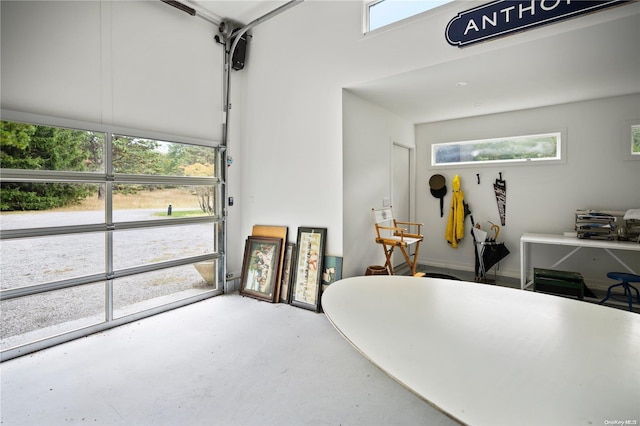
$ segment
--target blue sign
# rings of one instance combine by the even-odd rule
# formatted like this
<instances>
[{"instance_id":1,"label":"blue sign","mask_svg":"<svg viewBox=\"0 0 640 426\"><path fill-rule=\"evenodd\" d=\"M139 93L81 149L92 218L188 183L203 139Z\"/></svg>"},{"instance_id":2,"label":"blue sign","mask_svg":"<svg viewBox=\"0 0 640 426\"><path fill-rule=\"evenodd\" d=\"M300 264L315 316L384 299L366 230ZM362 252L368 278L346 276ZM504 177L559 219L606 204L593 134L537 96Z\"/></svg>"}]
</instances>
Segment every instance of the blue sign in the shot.
<instances>
[{"instance_id":1,"label":"blue sign","mask_svg":"<svg viewBox=\"0 0 640 426\"><path fill-rule=\"evenodd\" d=\"M618 0L600 1L572 0L497 0L460 13L449 22L446 29L446 38L449 44L460 47L531 28L570 18L627 2Z\"/></svg>"}]
</instances>

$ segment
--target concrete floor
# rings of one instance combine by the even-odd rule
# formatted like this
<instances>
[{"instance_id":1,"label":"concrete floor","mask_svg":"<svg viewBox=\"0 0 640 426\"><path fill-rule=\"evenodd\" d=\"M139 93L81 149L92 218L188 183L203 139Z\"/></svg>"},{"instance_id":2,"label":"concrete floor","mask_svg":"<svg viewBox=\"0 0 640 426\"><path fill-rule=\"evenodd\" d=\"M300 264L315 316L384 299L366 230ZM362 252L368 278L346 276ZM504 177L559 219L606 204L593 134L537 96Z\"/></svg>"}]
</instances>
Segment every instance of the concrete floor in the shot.
<instances>
[{"instance_id":1,"label":"concrete floor","mask_svg":"<svg viewBox=\"0 0 640 426\"><path fill-rule=\"evenodd\" d=\"M0 365L1 383L1 422L2 426L82 424L95 425L325 425L457 425L452 420L398 384L363 357L334 329L324 315L282 304L271 304L232 294L217 297L5 362Z\"/></svg>"},{"instance_id":2,"label":"concrete floor","mask_svg":"<svg viewBox=\"0 0 640 426\"><path fill-rule=\"evenodd\" d=\"M363 357L334 329L324 315L282 304L268 304L233 293L203 301L0 364L0 424L4 426L81 424L102 425L386 425L454 425L458 424L398 384ZM473 273L428 268L428 272L448 274L473 281ZM517 280L500 280L498 286L519 287Z\"/></svg>"}]
</instances>

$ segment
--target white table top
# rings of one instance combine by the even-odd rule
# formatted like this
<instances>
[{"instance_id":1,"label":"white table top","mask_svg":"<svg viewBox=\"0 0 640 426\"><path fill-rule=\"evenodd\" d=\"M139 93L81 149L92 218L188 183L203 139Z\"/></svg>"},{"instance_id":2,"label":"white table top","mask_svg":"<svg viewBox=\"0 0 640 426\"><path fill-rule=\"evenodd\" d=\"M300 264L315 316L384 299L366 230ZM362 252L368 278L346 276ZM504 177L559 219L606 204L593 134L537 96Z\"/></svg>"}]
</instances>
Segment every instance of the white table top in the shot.
<instances>
[{"instance_id":1,"label":"white table top","mask_svg":"<svg viewBox=\"0 0 640 426\"><path fill-rule=\"evenodd\" d=\"M640 425L640 315L625 311L545 294L461 281L401 276L366 276L349 278L331 284L323 294L322 305L329 320L361 353L388 374L429 403L461 422L473 425L603 425L606 420L635 420Z\"/></svg>"},{"instance_id":2,"label":"white table top","mask_svg":"<svg viewBox=\"0 0 640 426\"><path fill-rule=\"evenodd\" d=\"M525 233L521 237L521 242L547 244L576 246L613 249L623 250L640 251L640 243L629 241L615 241L587 239L580 239L576 237L572 237L561 235L551 234Z\"/></svg>"}]
</instances>

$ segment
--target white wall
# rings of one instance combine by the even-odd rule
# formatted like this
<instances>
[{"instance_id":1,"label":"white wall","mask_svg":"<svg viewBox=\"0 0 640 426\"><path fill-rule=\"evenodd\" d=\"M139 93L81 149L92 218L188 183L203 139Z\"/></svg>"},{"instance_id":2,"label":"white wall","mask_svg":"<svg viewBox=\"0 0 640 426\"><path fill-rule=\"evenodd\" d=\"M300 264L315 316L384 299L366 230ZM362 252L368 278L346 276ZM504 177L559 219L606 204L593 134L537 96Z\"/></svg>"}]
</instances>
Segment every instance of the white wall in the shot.
<instances>
[{"instance_id":1,"label":"white wall","mask_svg":"<svg viewBox=\"0 0 640 426\"><path fill-rule=\"evenodd\" d=\"M368 265L384 265L385 259L381 246L374 243L375 234L371 209L383 207L383 198L389 197L393 206L390 170L392 146L394 142L410 147L414 146L414 127L412 123L376 105L370 103L345 90L343 97L343 209L344 221L350 225L344 227L344 255L343 272L344 276L362 275ZM399 220L409 220L412 218L399 218ZM354 217L359 219L351 222Z\"/></svg>"},{"instance_id":2,"label":"white wall","mask_svg":"<svg viewBox=\"0 0 640 426\"><path fill-rule=\"evenodd\" d=\"M444 238L447 215L440 219L438 202L428 191L428 179L434 173L442 173L450 183L456 173L461 177L462 189L476 222L489 221L501 225L492 186L500 171L507 184L506 226L502 228L499 239L505 242L511 253L500 265L499 275L519 276L519 239L524 232L557 233L574 230L575 209L590 209L625 210L640 207L640 161L626 160L621 151L625 136L625 120L640 118L640 95L625 96L463 119L416 125L416 138L418 163L424 166L418 168L418 221L429 223L427 240L420 252L421 262L436 266L473 270L474 262L473 239L469 236L470 220L466 222L467 234L457 249L449 247ZM566 129L566 163L544 165L528 164L482 167L474 166L437 169L431 167L431 143L458 141L555 131L559 129ZM558 268L581 271L588 283L608 282L604 271L620 270L621 266L613 261L604 251L584 250ZM570 250L538 247L531 260L532 265L549 266ZM618 254L631 267L640 268L640 252ZM445 199L445 208L450 207L451 197L449 193ZM481 185L477 184L476 173L480 174Z\"/></svg>"},{"instance_id":3,"label":"white wall","mask_svg":"<svg viewBox=\"0 0 640 426\"><path fill-rule=\"evenodd\" d=\"M362 1L317 1L311 0L300 4L280 15L255 27L246 70L247 83L242 112L243 122L241 196L238 201L243 223L240 237L246 237L255 223L289 226L290 241L295 241L297 228L301 226L328 227L326 253L344 257L344 275L361 274L371 261L368 255L357 259L351 256L367 244L372 232L357 237L359 247L354 247L353 231L366 222L371 225L370 209L381 202L383 193L388 194L388 169L390 149L379 150L367 146L363 138L357 137L354 147L343 145L343 89L353 84L424 66L447 57L455 57L460 53L447 45L441 31L449 18L449 13L441 13L431 19L439 25L422 25L402 26L390 33L366 37L362 35ZM380 194L364 200L356 208L348 203L360 199L362 187L354 193L344 191L346 165L360 160L344 157L343 148L350 153L365 150L364 156L376 157L376 164L385 164L385 169L378 171L386 187L375 190ZM394 124L383 128L386 133L376 134L375 148L380 140L389 141ZM428 54L429 49L444 53L441 57ZM393 114L382 112L388 122ZM344 132L352 133L348 124Z\"/></svg>"},{"instance_id":4,"label":"white wall","mask_svg":"<svg viewBox=\"0 0 640 426\"><path fill-rule=\"evenodd\" d=\"M391 112L358 99L343 89L380 78L469 56L481 58L483 53L576 29L625 12L617 8L478 45L471 49L456 49L446 43L443 33L449 19L469 5L464 2L454 2L435 14L389 30L365 36L361 33L362 1L320 1L305 2L254 28L247 68L247 83L243 114L241 205L242 216L241 237L248 236L254 224L287 225L293 242L297 226L326 226L328 230L327 254L344 256L344 276L361 275L368 265L381 263L382 252L372 240L372 220L368 214L371 207L380 205L382 196L389 191L389 149L378 149L397 132L404 132L405 122ZM453 261L449 253L439 254L432 249L424 253L426 260L444 264ZM417 192L426 191L423 173L417 181ZM562 223L550 224L549 231L564 228L565 218ZM437 229L426 229L430 237L441 238ZM461 247L458 252L469 256L469 247ZM360 184L364 177L370 177L367 185ZM418 157L418 171L424 161ZM484 175L484 182L494 178ZM513 202L510 213L516 214Z\"/></svg>"}]
</instances>

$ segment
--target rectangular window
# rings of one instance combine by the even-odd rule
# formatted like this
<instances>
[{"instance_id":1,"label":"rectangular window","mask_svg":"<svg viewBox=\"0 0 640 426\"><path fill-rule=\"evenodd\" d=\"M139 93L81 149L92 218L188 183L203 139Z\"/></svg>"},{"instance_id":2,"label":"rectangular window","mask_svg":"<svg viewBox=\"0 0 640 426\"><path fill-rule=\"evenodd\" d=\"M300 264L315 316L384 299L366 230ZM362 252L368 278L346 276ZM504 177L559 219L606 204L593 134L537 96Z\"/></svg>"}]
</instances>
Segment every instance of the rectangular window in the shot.
<instances>
[{"instance_id":1,"label":"rectangular window","mask_svg":"<svg viewBox=\"0 0 640 426\"><path fill-rule=\"evenodd\" d=\"M0 349L5 350L13 347L17 347L35 341L96 324L104 321L105 315L105 284L100 282L87 285L79 286L12 299L0 301L0 309L2 313L2 325L0 329Z\"/></svg>"},{"instance_id":2,"label":"rectangular window","mask_svg":"<svg viewBox=\"0 0 640 426\"><path fill-rule=\"evenodd\" d=\"M2 358L15 356L101 329L109 328L127 321L126 315L136 319L161 311L220 294L225 280L223 191L224 181L224 148L209 142L177 137L141 137L113 132L111 126L36 116L40 123L0 120L1 137L0 202L2 214L0 222L0 305L4 314L1 338ZM3 111L4 115L23 118L19 113Z\"/></svg>"},{"instance_id":3,"label":"rectangular window","mask_svg":"<svg viewBox=\"0 0 640 426\"><path fill-rule=\"evenodd\" d=\"M113 266L116 271L123 269L214 253L216 252L214 245L215 223L200 223L194 224L163 227L155 227L117 231L113 233L113 241L114 251Z\"/></svg>"},{"instance_id":4,"label":"rectangular window","mask_svg":"<svg viewBox=\"0 0 640 426\"><path fill-rule=\"evenodd\" d=\"M114 280L113 290L114 296L114 318L119 318L192 296L200 294L204 291L215 289L218 285L215 272L218 266L217 261L213 260L172 268L159 270L151 272L132 275Z\"/></svg>"},{"instance_id":5,"label":"rectangular window","mask_svg":"<svg viewBox=\"0 0 640 426\"><path fill-rule=\"evenodd\" d=\"M555 133L478 140L432 144L431 166L461 165L466 164L497 163L541 161L556 161L562 159L562 141L561 132Z\"/></svg>"},{"instance_id":6,"label":"rectangular window","mask_svg":"<svg viewBox=\"0 0 640 426\"><path fill-rule=\"evenodd\" d=\"M366 33L406 19L449 3L454 0L382 0L370 1L365 1L365 25L364 32Z\"/></svg>"},{"instance_id":7,"label":"rectangular window","mask_svg":"<svg viewBox=\"0 0 640 426\"><path fill-rule=\"evenodd\" d=\"M99 195L104 193L104 185L89 183L46 182L14 182L2 181L0 197L2 201L2 219L0 223L0 230L11 230L38 227L84 225L105 223L104 211L105 203L104 196ZM46 216L40 213L47 211Z\"/></svg>"},{"instance_id":8,"label":"rectangular window","mask_svg":"<svg viewBox=\"0 0 640 426\"><path fill-rule=\"evenodd\" d=\"M19 238L3 241L0 245L0 253L2 266L1 283L3 290L16 288L56 281L66 280L83 276L96 274L105 273L105 233L78 233L80 234L44 236L35 238ZM45 214L22 213L31 217L33 222L44 225L51 219Z\"/></svg>"},{"instance_id":9,"label":"rectangular window","mask_svg":"<svg viewBox=\"0 0 640 426\"><path fill-rule=\"evenodd\" d=\"M216 198L216 187L212 185L174 185L152 184L120 184L114 185L113 200L113 218L115 222L145 221L150 220L218 216L222 213L218 210L219 205L214 202Z\"/></svg>"},{"instance_id":10,"label":"rectangular window","mask_svg":"<svg viewBox=\"0 0 640 426\"><path fill-rule=\"evenodd\" d=\"M622 121L622 128L620 142L620 150L623 160L629 160L640 161L640 118L635 118Z\"/></svg>"},{"instance_id":11,"label":"rectangular window","mask_svg":"<svg viewBox=\"0 0 640 426\"><path fill-rule=\"evenodd\" d=\"M215 176L216 165L219 161L219 152L212 147L198 146L120 135L113 135L113 173L126 174L168 176L190 176L211 177Z\"/></svg>"},{"instance_id":12,"label":"rectangular window","mask_svg":"<svg viewBox=\"0 0 640 426\"><path fill-rule=\"evenodd\" d=\"M98 132L71 129L26 123L21 123L6 121L0 121L0 129L2 137L1 144L2 152L1 156L3 169L39 170L56 171L100 173L104 171L104 154L106 134Z\"/></svg>"}]
</instances>

